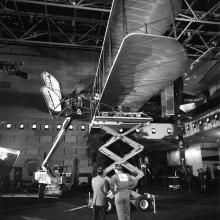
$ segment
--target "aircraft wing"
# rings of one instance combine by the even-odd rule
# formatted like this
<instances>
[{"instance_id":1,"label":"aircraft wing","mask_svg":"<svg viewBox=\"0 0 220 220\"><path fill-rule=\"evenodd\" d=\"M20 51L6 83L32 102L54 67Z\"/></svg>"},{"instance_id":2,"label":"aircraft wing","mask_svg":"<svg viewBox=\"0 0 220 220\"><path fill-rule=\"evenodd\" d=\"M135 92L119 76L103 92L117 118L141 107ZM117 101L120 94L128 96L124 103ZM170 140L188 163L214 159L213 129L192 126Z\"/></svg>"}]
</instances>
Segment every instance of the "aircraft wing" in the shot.
<instances>
[{"instance_id":1,"label":"aircraft wing","mask_svg":"<svg viewBox=\"0 0 220 220\"><path fill-rule=\"evenodd\" d=\"M181 75L184 70L186 62L186 56L182 45L172 38L161 36L134 33L126 36L123 40L115 60L110 71L108 79L100 101L100 102L110 106L114 106L122 105L133 111L138 111L144 104L148 100L165 86L170 84Z\"/></svg>"},{"instance_id":2,"label":"aircraft wing","mask_svg":"<svg viewBox=\"0 0 220 220\"><path fill-rule=\"evenodd\" d=\"M113 0L112 6L107 27L103 47L104 53L103 53L105 61L111 65L112 65L112 62L116 55L123 39L127 34L134 33L140 33L158 35L163 35L166 31L172 22L172 15L180 10L182 4L182 0L159 0L155 1L143 0L139 1L135 0ZM170 2L172 2L172 7L170 3Z\"/></svg>"},{"instance_id":3,"label":"aircraft wing","mask_svg":"<svg viewBox=\"0 0 220 220\"><path fill-rule=\"evenodd\" d=\"M207 90L209 90L211 96L217 91L219 91L220 85L220 73L219 75L220 69L220 63L219 59L220 53L218 53L218 58L215 63L215 61L209 61L210 65L206 64L206 67L209 66L209 70L208 68L206 73L205 71L204 77L203 75L202 77L194 87L193 90L194 93L199 92L201 93Z\"/></svg>"},{"instance_id":4,"label":"aircraft wing","mask_svg":"<svg viewBox=\"0 0 220 220\"><path fill-rule=\"evenodd\" d=\"M207 90L211 87L215 85L219 82L219 78L218 75L220 66L219 57L220 56L219 49L217 48L211 47L189 66L184 75L184 88L185 92L189 93L192 95L197 95L202 94L203 91ZM214 60L213 57L217 57Z\"/></svg>"},{"instance_id":5,"label":"aircraft wing","mask_svg":"<svg viewBox=\"0 0 220 220\"><path fill-rule=\"evenodd\" d=\"M137 111L154 95L160 92L161 89L170 84L184 72L187 62L186 54L183 47L176 39L162 36L166 31L172 22L172 15L176 13L181 7L182 0L161 0L153 1L143 0L139 1L131 0L126 0L122 1L114 0L112 5L98 66L93 91L94 95L98 94L98 103L94 108L95 110L93 115L96 115L98 109L102 111L106 111L106 106L113 108L117 106L123 105L129 108L128 111Z\"/></svg>"}]
</instances>

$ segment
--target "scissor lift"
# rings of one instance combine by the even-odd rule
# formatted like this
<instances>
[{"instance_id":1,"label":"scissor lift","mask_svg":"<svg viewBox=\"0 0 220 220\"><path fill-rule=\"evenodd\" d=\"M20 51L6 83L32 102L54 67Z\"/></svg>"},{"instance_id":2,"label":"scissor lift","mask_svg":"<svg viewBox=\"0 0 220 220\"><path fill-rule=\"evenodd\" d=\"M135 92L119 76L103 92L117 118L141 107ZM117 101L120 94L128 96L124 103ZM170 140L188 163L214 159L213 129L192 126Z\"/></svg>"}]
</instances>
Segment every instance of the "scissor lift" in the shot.
<instances>
[{"instance_id":1,"label":"scissor lift","mask_svg":"<svg viewBox=\"0 0 220 220\"><path fill-rule=\"evenodd\" d=\"M117 112L113 114L109 112L101 112L98 116L94 116L94 117L90 125L90 129L101 129L113 136L106 143L99 148L99 151L114 161L111 165L104 169L104 174L108 179L107 174L113 170L116 163L120 164L132 173L136 173L138 175L134 178L137 183L144 175L143 171L139 169L127 161L139 153L144 150L144 146L128 137L126 136L131 133L148 125L152 120L152 118L140 112ZM141 195L135 191L131 191L131 203L135 205L139 209L143 210L147 210L151 205L152 201L149 200L150 194ZM132 147L132 150L128 153L121 157L115 153L108 149L109 146L119 140L120 140ZM114 195L110 193L107 197L108 197L108 211L113 207L112 202ZM126 131L122 133L120 130L126 128Z\"/></svg>"}]
</instances>

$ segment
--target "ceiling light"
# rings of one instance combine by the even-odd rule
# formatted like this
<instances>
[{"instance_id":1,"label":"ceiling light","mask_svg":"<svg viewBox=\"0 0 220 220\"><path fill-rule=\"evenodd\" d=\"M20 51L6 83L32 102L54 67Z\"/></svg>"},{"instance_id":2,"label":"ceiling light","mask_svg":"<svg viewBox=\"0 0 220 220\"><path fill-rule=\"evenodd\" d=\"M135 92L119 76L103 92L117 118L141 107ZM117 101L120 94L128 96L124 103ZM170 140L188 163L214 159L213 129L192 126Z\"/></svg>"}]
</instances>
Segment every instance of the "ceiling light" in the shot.
<instances>
[{"instance_id":1,"label":"ceiling light","mask_svg":"<svg viewBox=\"0 0 220 220\"><path fill-rule=\"evenodd\" d=\"M44 127L45 130L48 130L49 129L49 125L47 124L45 124Z\"/></svg>"},{"instance_id":2,"label":"ceiling light","mask_svg":"<svg viewBox=\"0 0 220 220\"><path fill-rule=\"evenodd\" d=\"M119 131L121 134L123 131L122 127Z\"/></svg>"},{"instance_id":3,"label":"ceiling light","mask_svg":"<svg viewBox=\"0 0 220 220\"><path fill-rule=\"evenodd\" d=\"M20 130L21 129L24 129L24 124L23 123L19 125Z\"/></svg>"},{"instance_id":4,"label":"ceiling light","mask_svg":"<svg viewBox=\"0 0 220 220\"><path fill-rule=\"evenodd\" d=\"M37 125L36 124L32 124L32 128L34 131L37 127Z\"/></svg>"},{"instance_id":5,"label":"ceiling light","mask_svg":"<svg viewBox=\"0 0 220 220\"><path fill-rule=\"evenodd\" d=\"M202 124L202 120L199 121L199 126L203 125Z\"/></svg>"},{"instance_id":6,"label":"ceiling light","mask_svg":"<svg viewBox=\"0 0 220 220\"><path fill-rule=\"evenodd\" d=\"M190 130L190 126L188 124L187 126L187 130Z\"/></svg>"},{"instance_id":7,"label":"ceiling light","mask_svg":"<svg viewBox=\"0 0 220 220\"><path fill-rule=\"evenodd\" d=\"M84 131L85 129L85 125L81 125L81 130Z\"/></svg>"},{"instance_id":8,"label":"ceiling light","mask_svg":"<svg viewBox=\"0 0 220 220\"><path fill-rule=\"evenodd\" d=\"M7 129L11 129L12 125L11 123L8 123L6 126Z\"/></svg>"},{"instance_id":9,"label":"ceiling light","mask_svg":"<svg viewBox=\"0 0 220 220\"><path fill-rule=\"evenodd\" d=\"M216 113L214 117L215 120L218 120L219 118L218 114Z\"/></svg>"},{"instance_id":10,"label":"ceiling light","mask_svg":"<svg viewBox=\"0 0 220 220\"><path fill-rule=\"evenodd\" d=\"M61 128L61 124L57 124L57 130L60 130Z\"/></svg>"},{"instance_id":11,"label":"ceiling light","mask_svg":"<svg viewBox=\"0 0 220 220\"><path fill-rule=\"evenodd\" d=\"M206 120L207 124L208 123L210 122L210 118L208 117Z\"/></svg>"},{"instance_id":12,"label":"ceiling light","mask_svg":"<svg viewBox=\"0 0 220 220\"><path fill-rule=\"evenodd\" d=\"M69 130L73 130L73 125L69 125Z\"/></svg>"},{"instance_id":13,"label":"ceiling light","mask_svg":"<svg viewBox=\"0 0 220 220\"><path fill-rule=\"evenodd\" d=\"M196 128L196 123L194 123L192 124L193 128Z\"/></svg>"},{"instance_id":14,"label":"ceiling light","mask_svg":"<svg viewBox=\"0 0 220 220\"><path fill-rule=\"evenodd\" d=\"M140 129L137 128L136 131L136 133L140 133Z\"/></svg>"},{"instance_id":15,"label":"ceiling light","mask_svg":"<svg viewBox=\"0 0 220 220\"><path fill-rule=\"evenodd\" d=\"M154 134L156 133L156 129L154 128L151 129L153 135Z\"/></svg>"},{"instance_id":16,"label":"ceiling light","mask_svg":"<svg viewBox=\"0 0 220 220\"><path fill-rule=\"evenodd\" d=\"M211 46L216 47L218 45L217 41L212 41L210 44Z\"/></svg>"},{"instance_id":17,"label":"ceiling light","mask_svg":"<svg viewBox=\"0 0 220 220\"><path fill-rule=\"evenodd\" d=\"M82 111L78 108L76 113L78 114L76 115L82 115Z\"/></svg>"}]
</instances>

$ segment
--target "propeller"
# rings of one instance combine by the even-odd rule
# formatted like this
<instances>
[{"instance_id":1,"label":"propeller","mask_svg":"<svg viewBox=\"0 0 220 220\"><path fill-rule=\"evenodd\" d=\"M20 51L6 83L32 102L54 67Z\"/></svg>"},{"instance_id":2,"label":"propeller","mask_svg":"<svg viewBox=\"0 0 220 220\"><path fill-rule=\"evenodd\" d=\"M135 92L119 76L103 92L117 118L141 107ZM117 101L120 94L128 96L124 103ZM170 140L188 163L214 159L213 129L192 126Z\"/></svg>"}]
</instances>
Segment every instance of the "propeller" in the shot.
<instances>
[{"instance_id":1,"label":"propeller","mask_svg":"<svg viewBox=\"0 0 220 220\"><path fill-rule=\"evenodd\" d=\"M91 97L90 93L85 89L88 87L82 87L82 81L76 85L81 85L77 87L77 86L73 89L72 93L65 97L62 97L62 94L60 89L60 85L56 78L48 72L44 71L41 75L41 79L42 79L44 85L40 88L41 93L43 96L48 108L49 112L52 117L58 117L64 113L65 115L66 116L74 114L75 115L80 116L84 113L89 113L90 111L90 105ZM89 85L92 83L88 81L89 83L83 84L85 85Z\"/></svg>"},{"instance_id":2,"label":"propeller","mask_svg":"<svg viewBox=\"0 0 220 220\"><path fill-rule=\"evenodd\" d=\"M16 62L4 61L0 61L0 69L4 72L10 75L14 75L20 77L24 79L28 79L28 73L21 71L19 68L25 64L22 62Z\"/></svg>"}]
</instances>

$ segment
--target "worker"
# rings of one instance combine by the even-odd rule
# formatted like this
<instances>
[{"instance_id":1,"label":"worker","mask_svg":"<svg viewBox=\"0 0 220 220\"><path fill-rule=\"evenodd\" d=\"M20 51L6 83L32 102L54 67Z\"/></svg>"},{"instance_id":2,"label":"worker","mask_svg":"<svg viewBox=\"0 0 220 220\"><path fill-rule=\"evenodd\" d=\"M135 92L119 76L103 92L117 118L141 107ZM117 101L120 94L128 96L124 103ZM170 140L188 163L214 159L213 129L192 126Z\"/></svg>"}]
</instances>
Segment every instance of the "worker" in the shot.
<instances>
[{"instance_id":1,"label":"worker","mask_svg":"<svg viewBox=\"0 0 220 220\"><path fill-rule=\"evenodd\" d=\"M93 220L104 220L105 218L106 197L106 196L109 189L109 185L107 180L103 177L103 168L101 167L100 166L97 170L97 176L93 178L92 179L93 198Z\"/></svg>"},{"instance_id":2,"label":"worker","mask_svg":"<svg viewBox=\"0 0 220 220\"><path fill-rule=\"evenodd\" d=\"M115 173L110 180L110 188L113 193L115 196L115 203L118 219L119 220L130 220L130 195L131 189L132 189L136 186L137 182L129 174L123 172L122 165L120 164L115 164Z\"/></svg>"}]
</instances>

